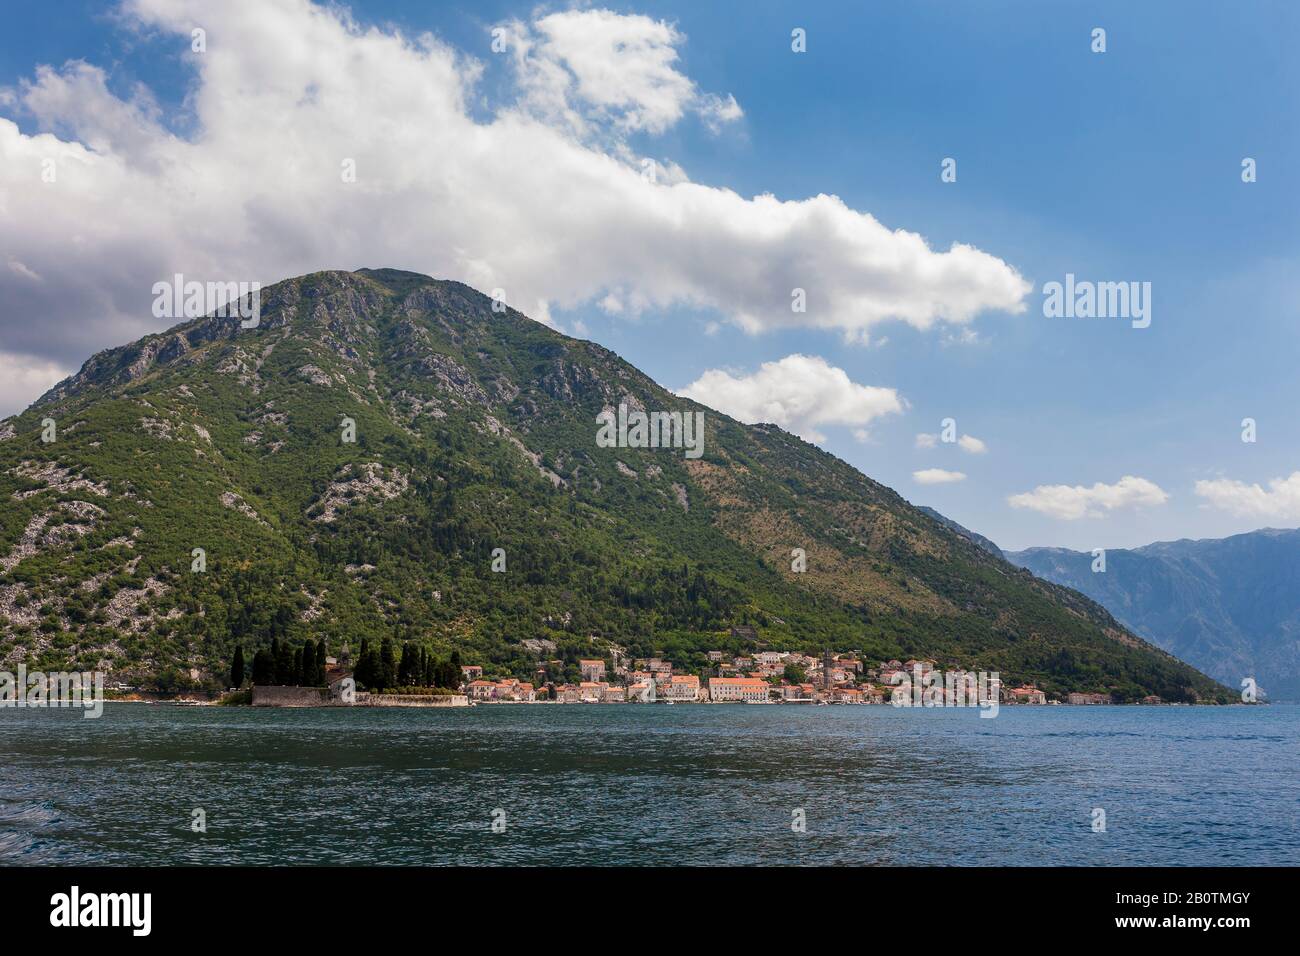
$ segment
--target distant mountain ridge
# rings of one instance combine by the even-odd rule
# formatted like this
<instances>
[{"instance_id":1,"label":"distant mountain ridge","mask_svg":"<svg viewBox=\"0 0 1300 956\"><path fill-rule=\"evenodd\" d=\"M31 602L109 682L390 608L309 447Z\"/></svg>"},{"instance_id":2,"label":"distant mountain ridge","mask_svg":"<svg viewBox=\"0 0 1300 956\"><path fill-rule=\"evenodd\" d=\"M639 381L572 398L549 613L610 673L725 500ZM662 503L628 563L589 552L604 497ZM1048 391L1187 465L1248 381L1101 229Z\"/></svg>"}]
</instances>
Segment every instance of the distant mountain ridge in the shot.
<instances>
[{"instance_id":1,"label":"distant mountain ridge","mask_svg":"<svg viewBox=\"0 0 1300 956\"><path fill-rule=\"evenodd\" d=\"M1076 589L1102 604L1130 629L1228 685L1239 688L1242 678L1253 677L1273 700L1300 700L1300 530L1265 529L1218 539L1165 541L1134 549L1107 549L1105 573L1092 573L1092 554L1056 548L1034 548L1005 554L1008 560L1043 578Z\"/></svg>"},{"instance_id":2,"label":"distant mountain ridge","mask_svg":"<svg viewBox=\"0 0 1300 956\"><path fill-rule=\"evenodd\" d=\"M666 656L686 670L704 671L709 650L858 650L868 661L930 656L944 666L1000 671L1007 682L1032 681L1054 695L1077 689L1178 700L1231 700L1231 691L1123 629L1098 603L1014 567L842 461L772 425L748 426L672 393L605 348L560 334L460 283L383 269L310 274L263 288L258 326L209 315L96 355L22 414L0 423L0 660L103 670L136 683L184 684L192 670L214 686L238 644L248 655L272 641L326 640L330 650L392 636L529 680L540 666L571 668L580 657ZM597 417L625 405L632 410L705 414L703 457L672 448L602 447ZM58 422L57 441L41 441L44 418Z\"/></svg>"}]
</instances>

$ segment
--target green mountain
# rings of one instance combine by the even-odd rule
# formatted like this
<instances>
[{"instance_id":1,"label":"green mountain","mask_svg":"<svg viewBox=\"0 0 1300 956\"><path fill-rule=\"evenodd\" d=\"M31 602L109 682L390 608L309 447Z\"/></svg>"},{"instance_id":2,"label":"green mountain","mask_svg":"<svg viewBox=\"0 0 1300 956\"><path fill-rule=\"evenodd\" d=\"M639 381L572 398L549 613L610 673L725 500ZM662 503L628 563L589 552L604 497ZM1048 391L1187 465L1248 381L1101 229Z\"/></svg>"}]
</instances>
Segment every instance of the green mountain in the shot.
<instances>
[{"instance_id":1,"label":"green mountain","mask_svg":"<svg viewBox=\"0 0 1300 956\"><path fill-rule=\"evenodd\" d=\"M263 290L260 326L244 330L237 319L207 317L96 355L24 413L0 424L0 587L1 659L46 667L105 667L122 679L175 686L192 667L210 687L220 683L236 643L248 654L272 641L326 637L332 653L368 637L398 636L501 672L532 676L539 659L662 653L684 667L704 669L708 650L857 648L870 659L918 656L1040 683L1050 691L1109 690L1129 698L1154 692L1167 699L1229 699L1230 691L1128 632L1091 600L1009 565L832 456L771 425L748 426L668 392L605 348L559 334L461 284L391 270L309 274ZM601 447L597 416L622 404L631 409L704 413L704 454L689 459L680 448ZM796 547L806 552L806 572L791 570ZM41 441L46 418L54 422L55 441Z\"/></svg>"},{"instance_id":2,"label":"green mountain","mask_svg":"<svg viewBox=\"0 0 1300 956\"><path fill-rule=\"evenodd\" d=\"M970 540L987 552L998 557L1004 556L1002 550L988 538L970 530L928 506L916 506L918 510L964 537Z\"/></svg>"},{"instance_id":3,"label":"green mountain","mask_svg":"<svg viewBox=\"0 0 1300 956\"><path fill-rule=\"evenodd\" d=\"M1273 700L1300 700L1300 610L1295 599L1300 582L1300 530L1265 529L1220 539L1165 541L1134 549L1111 549L1106 552L1106 572L1092 573L1093 555L1056 548L1033 548L1005 555L1009 560L1045 578L1079 590L1106 606L1125 626L1232 686L1238 686L1243 678L1252 676Z\"/></svg>"}]
</instances>

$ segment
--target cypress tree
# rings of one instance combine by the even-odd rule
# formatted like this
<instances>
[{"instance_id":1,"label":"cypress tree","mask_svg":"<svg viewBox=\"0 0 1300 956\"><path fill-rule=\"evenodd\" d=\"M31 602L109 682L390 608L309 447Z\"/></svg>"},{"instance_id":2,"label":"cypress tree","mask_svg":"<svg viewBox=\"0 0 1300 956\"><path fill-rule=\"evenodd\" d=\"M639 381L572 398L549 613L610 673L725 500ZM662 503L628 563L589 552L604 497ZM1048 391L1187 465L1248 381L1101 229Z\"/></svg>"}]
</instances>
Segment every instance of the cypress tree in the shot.
<instances>
[{"instance_id":1,"label":"cypress tree","mask_svg":"<svg viewBox=\"0 0 1300 956\"><path fill-rule=\"evenodd\" d=\"M294 651L288 643L277 643L275 671L276 675L276 683L282 685L289 685L295 682Z\"/></svg>"},{"instance_id":2,"label":"cypress tree","mask_svg":"<svg viewBox=\"0 0 1300 956\"><path fill-rule=\"evenodd\" d=\"M389 688L397 686L397 678L399 663L397 649L391 637L385 637L382 642L380 657L380 666L379 683L382 688Z\"/></svg>"},{"instance_id":3,"label":"cypress tree","mask_svg":"<svg viewBox=\"0 0 1300 956\"><path fill-rule=\"evenodd\" d=\"M412 650L409 645L402 645L398 655L399 661L397 676L397 684L401 685L405 685L408 681L412 664Z\"/></svg>"},{"instance_id":4,"label":"cypress tree","mask_svg":"<svg viewBox=\"0 0 1300 956\"><path fill-rule=\"evenodd\" d=\"M275 660L271 652L264 648L256 652L253 661L252 681L254 685L268 686L275 683Z\"/></svg>"},{"instance_id":5,"label":"cypress tree","mask_svg":"<svg viewBox=\"0 0 1300 956\"><path fill-rule=\"evenodd\" d=\"M315 683L319 685L324 685L326 678L326 667L327 647L325 639L321 638L317 644L316 653L316 661L317 673Z\"/></svg>"},{"instance_id":6,"label":"cypress tree","mask_svg":"<svg viewBox=\"0 0 1300 956\"><path fill-rule=\"evenodd\" d=\"M237 645L234 652L230 675L231 686L237 689L242 686L245 674L245 663L242 649L242 645Z\"/></svg>"},{"instance_id":7,"label":"cypress tree","mask_svg":"<svg viewBox=\"0 0 1300 956\"><path fill-rule=\"evenodd\" d=\"M355 680L363 686L370 688L374 674L369 670L368 650L368 639L363 636L353 674Z\"/></svg>"},{"instance_id":8,"label":"cypress tree","mask_svg":"<svg viewBox=\"0 0 1300 956\"><path fill-rule=\"evenodd\" d=\"M308 686L317 685L316 651L315 645L310 641L305 641L301 652L302 684Z\"/></svg>"},{"instance_id":9,"label":"cypress tree","mask_svg":"<svg viewBox=\"0 0 1300 956\"><path fill-rule=\"evenodd\" d=\"M382 690L384 681L384 669L380 646L372 644L368 652L368 665L372 689Z\"/></svg>"}]
</instances>

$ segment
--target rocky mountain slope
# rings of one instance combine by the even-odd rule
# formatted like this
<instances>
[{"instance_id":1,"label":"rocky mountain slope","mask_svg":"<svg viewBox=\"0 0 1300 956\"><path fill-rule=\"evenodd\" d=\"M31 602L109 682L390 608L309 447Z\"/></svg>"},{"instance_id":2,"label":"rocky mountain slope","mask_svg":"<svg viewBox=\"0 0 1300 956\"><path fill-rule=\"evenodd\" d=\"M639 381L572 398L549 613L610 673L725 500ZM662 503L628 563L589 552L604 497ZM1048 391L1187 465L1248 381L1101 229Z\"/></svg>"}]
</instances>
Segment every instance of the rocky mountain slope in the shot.
<instances>
[{"instance_id":1,"label":"rocky mountain slope","mask_svg":"<svg viewBox=\"0 0 1300 956\"><path fill-rule=\"evenodd\" d=\"M917 510L923 513L964 537L970 540L987 552L998 557L1003 557L1003 552L993 541L986 537L970 530L928 506L917 506Z\"/></svg>"},{"instance_id":2,"label":"rocky mountain slope","mask_svg":"<svg viewBox=\"0 0 1300 956\"><path fill-rule=\"evenodd\" d=\"M533 673L538 657L663 653L685 667L703 666L708 649L858 649L871 658L932 656L942 664L1001 671L1006 681L1035 680L1050 690L1105 689L1127 696L1228 699L1228 690L1125 630L1094 602L1005 563L836 458L773 426L746 426L666 391L605 348L558 334L463 285L390 270L309 274L263 290L261 324L244 330L237 319L201 318L97 355L23 414L0 424L0 659L47 666L102 666L133 679L174 686L192 668L215 684L236 642L250 652L275 638L326 637L332 650L389 634L521 675ZM672 448L601 447L596 416L619 407L705 414L704 454L695 460ZM806 552L806 571L791 569L796 547ZM44 419L55 422L57 439L42 442Z\"/></svg>"}]
</instances>

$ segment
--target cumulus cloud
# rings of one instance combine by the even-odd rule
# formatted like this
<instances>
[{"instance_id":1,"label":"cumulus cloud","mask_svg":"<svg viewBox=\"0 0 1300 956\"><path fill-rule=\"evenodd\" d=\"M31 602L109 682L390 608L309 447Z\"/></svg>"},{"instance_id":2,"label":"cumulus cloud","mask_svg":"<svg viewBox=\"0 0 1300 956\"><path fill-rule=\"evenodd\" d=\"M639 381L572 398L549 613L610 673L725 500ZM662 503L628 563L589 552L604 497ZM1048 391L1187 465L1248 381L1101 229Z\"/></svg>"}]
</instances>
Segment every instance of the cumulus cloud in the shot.
<instances>
[{"instance_id":1,"label":"cumulus cloud","mask_svg":"<svg viewBox=\"0 0 1300 956\"><path fill-rule=\"evenodd\" d=\"M1235 516L1290 521L1300 519L1300 470L1284 478L1270 479L1267 490L1256 483L1248 484L1239 480L1225 479L1201 480L1195 483L1195 493L1214 507L1227 511Z\"/></svg>"},{"instance_id":2,"label":"cumulus cloud","mask_svg":"<svg viewBox=\"0 0 1300 956\"><path fill-rule=\"evenodd\" d=\"M498 27L516 68L521 104L547 122L561 122L580 134L608 124L626 132L663 133L691 110L716 131L722 124L738 120L744 114L734 97L701 93L693 82L677 69L678 47L686 39L673 25L641 15L623 15L607 10L573 10L543 15L529 25L515 19Z\"/></svg>"},{"instance_id":3,"label":"cumulus cloud","mask_svg":"<svg viewBox=\"0 0 1300 956\"><path fill-rule=\"evenodd\" d=\"M855 384L843 369L832 366L821 357L792 354L778 361L763 363L759 370L747 375L735 375L723 370L708 370L693 383L680 390L679 394L719 410L745 423L772 422L813 442L826 441L818 428L827 425L863 426L884 415L900 413L906 404L894 389ZM855 438L861 442L869 436L860 426L855 432Z\"/></svg>"},{"instance_id":4,"label":"cumulus cloud","mask_svg":"<svg viewBox=\"0 0 1300 956\"><path fill-rule=\"evenodd\" d=\"M1125 476L1113 484L1096 483L1092 486L1040 485L1032 491L1011 496L1007 500L1012 507L1034 510L1051 517L1063 520L1075 520L1086 517L1100 517L1109 512L1125 508L1165 504L1169 495L1155 483L1141 477Z\"/></svg>"},{"instance_id":5,"label":"cumulus cloud","mask_svg":"<svg viewBox=\"0 0 1300 956\"><path fill-rule=\"evenodd\" d=\"M678 29L650 19L595 10L545 15L504 29L505 53L492 53L490 32L471 58L434 38L358 26L338 7L291 0L209 3L204 0L125 0L123 17L166 56L179 55L194 76L181 116L166 115L146 88L117 96L103 67L80 61L40 70L0 95L0 310L0 336L10 351L68 365L170 323L151 317L152 285L179 272L197 281L272 281L321 269L388 266L455 278L483 290L504 289L508 303L532 315L596 302L628 315L674 306L703 309L754 334L789 325L833 329L859 341L874 324L893 319L923 329L942 323L966 324L985 310L1021 311L1030 286L1008 263L966 244L932 250L919 234L889 227L831 195L784 200L693 183L672 163L658 163L668 176L644 176L627 137L654 135L690 117L715 125L736 119L742 110L728 95L701 92L680 69ZM488 100L481 78L490 70L507 84L499 106ZM190 53L190 31L198 23L207 30L207 53ZM807 312L792 312L792 289L806 291ZM341 167L354 160L356 181L345 183Z\"/></svg>"},{"instance_id":6,"label":"cumulus cloud","mask_svg":"<svg viewBox=\"0 0 1300 956\"><path fill-rule=\"evenodd\" d=\"M966 477L965 473L937 468L931 468L912 472L912 477L918 484L927 485L953 483L964 481Z\"/></svg>"}]
</instances>

